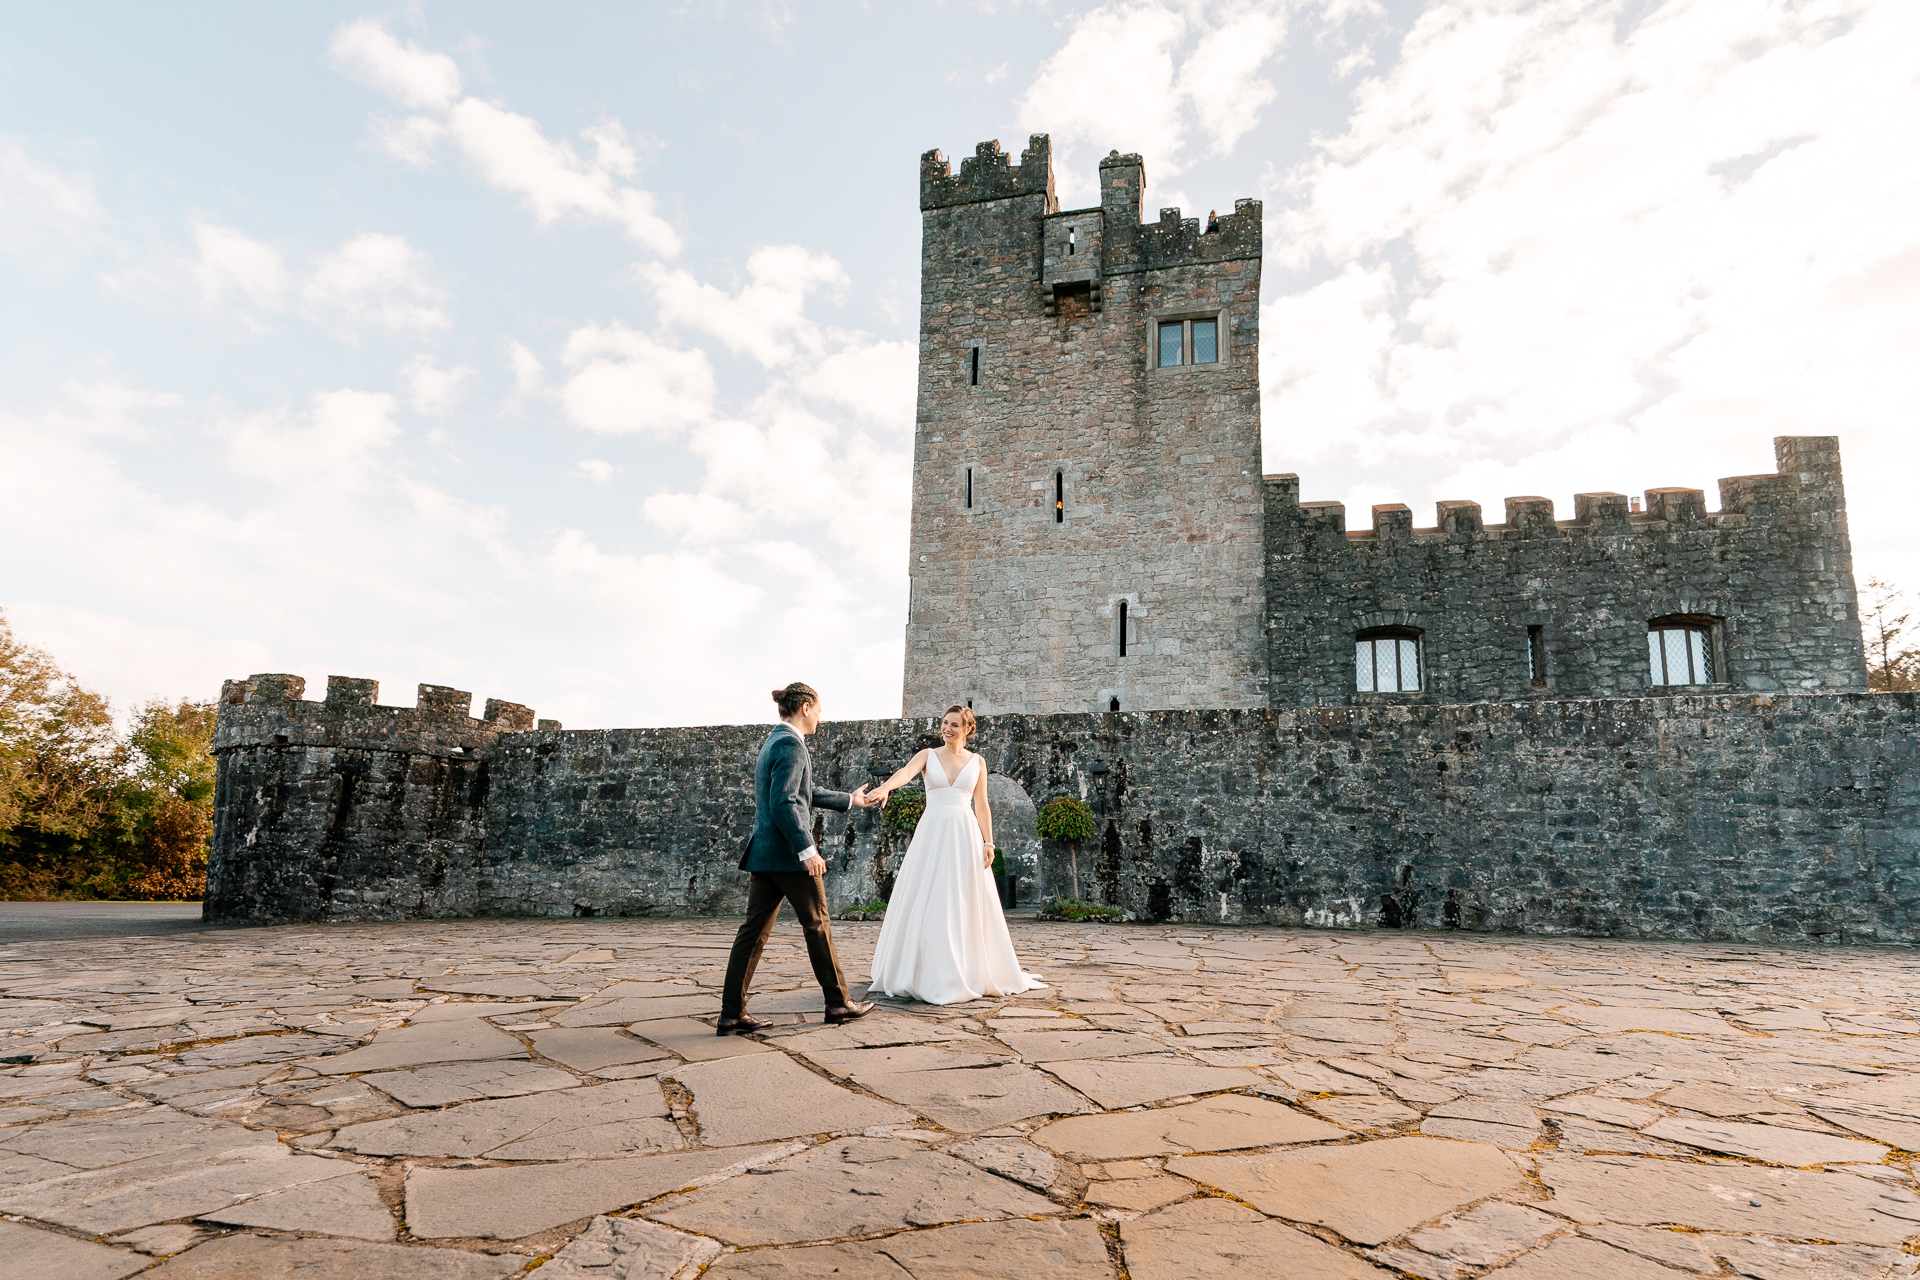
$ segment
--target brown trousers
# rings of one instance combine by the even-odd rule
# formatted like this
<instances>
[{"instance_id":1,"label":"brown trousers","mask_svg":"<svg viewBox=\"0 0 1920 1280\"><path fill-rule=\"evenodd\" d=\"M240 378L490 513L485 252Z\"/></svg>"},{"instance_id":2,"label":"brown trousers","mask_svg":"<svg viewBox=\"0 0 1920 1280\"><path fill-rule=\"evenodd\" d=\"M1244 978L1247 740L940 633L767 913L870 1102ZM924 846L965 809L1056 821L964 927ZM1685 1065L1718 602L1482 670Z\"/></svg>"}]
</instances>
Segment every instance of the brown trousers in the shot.
<instances>
[{"instance_id":1,"label":"brown trousers","mask_svg":"<svg viewBox=\"0 0 1920 1280\"><path fill-rule=\"evenodd\" d=\"M849 991L835 952L823 878L801 873L752 872L747 912L734 940L726 976L721 1014L722 1019L737 1019L744 1014L747 991L783 899L790 900L805 936L811 966L830 1010L848 1005Z\"/></svg>"}]
</instances>

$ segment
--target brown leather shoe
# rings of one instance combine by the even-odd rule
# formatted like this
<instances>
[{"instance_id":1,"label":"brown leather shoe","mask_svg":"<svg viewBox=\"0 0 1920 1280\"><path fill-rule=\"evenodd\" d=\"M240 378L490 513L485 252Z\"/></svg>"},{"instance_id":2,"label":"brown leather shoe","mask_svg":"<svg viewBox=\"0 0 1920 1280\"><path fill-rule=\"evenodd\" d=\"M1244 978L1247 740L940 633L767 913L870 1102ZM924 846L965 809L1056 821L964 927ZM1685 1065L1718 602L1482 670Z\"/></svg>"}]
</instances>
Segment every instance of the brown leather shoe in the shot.
<instances>
[{"instance_id":1,"label":"brown leather shoe","mask_svg":"<svg viewBox=\"0 0 1920 1280\"><path fill-rule=\"evenodd\" d=\"M844 1023L865 1016L875 1008L875 1003L871 1001L859 1001L842 1007L826 1009L823 1020L830 1025Z\"/></svg>"},{"instance_id":2,"label":"brown leather shoe","mask_svg":"<svg viewBox=\"0 0 1920 1280\"><path fill-rule=\"evenodd\" d=\"M743 1015L736 1019L721 1019L716 1026L716 1035L723 1036L734 1034L747 1034L771 1026L772 1022Z\"/></svg>"}]
</instances>

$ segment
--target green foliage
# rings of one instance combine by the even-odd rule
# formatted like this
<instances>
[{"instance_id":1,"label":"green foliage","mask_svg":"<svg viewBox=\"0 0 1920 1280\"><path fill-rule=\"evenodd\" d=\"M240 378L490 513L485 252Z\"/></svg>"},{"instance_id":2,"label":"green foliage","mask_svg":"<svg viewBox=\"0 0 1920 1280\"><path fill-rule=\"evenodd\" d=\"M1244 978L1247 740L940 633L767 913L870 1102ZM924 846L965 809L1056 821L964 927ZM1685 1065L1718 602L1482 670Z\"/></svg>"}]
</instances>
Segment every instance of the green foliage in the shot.
<instances>
[{"instance_id":1,"label":"green foliage","mask_svg":"<svg viewBox=\"0 0 1920 1280\"><path fill-rule=\"evenodd\" d=\"M1055 897L1038 914L1038 919L1078 922L1118 922L1124 919L1124 912L1117 908L1101 904L1090 904L1074 898Z\"/></svg>"},{"instance_id":2,"label":"green foliage","mask_svg":"<svg viewBox=\"0 0 1920 1280\"><path fill-rule=\"evenodd\" d=\"M212 829L214 703L153 701L137 709L125 739L116 735L107 699L78 685L48 654L18 642L0 612L0 899L82 898L195 899L204 893L207 851Z\"/></svg>"},{"instance_id":3,"label":"green foliage","mask_svg":"<svg viewBox=\"0 0 1920 1280\"><path fill-rule=\"evenodd\" d=\"M857 913L867 915L877 915L884 914L888 905L884 900L876 900L863 904L857 905L847 908L847 913Z\"/></svg>"},{"instance_id":4,"label":"green foliage","mask_svg":"<svg viewBox=\"0 0 1920 1280\"><path fill-rule=\"evenodd\" d=\"M1004 855L1002 850L996 844L994 852L992 866L992 874L997 877L1006 875Z\"/></svg>"},{"instance_id":5,"label":"green foliage","mask_svg":"<svg viewBox=\"0 0 1920 1280\"><path fill-rule=\"evenodd\" d=\"M1074 797L1062 795L1049 799L1037 814L1036 831L1042 838L1072 843L1092 838L1097 829L1095 819L1086 805Z\"/></svg>"},{"instance_id":6,"label":"green foliage","mask_svg":"<svg viewBox=\"0 0 1920 1280\"><path fill-rule=\"evenodd\" d=\"M926 797L923 791L903 789L889 794L882 812L883 823L890 830L906 834L912 834L926 808Z\"/></svg>"}]
</instances>

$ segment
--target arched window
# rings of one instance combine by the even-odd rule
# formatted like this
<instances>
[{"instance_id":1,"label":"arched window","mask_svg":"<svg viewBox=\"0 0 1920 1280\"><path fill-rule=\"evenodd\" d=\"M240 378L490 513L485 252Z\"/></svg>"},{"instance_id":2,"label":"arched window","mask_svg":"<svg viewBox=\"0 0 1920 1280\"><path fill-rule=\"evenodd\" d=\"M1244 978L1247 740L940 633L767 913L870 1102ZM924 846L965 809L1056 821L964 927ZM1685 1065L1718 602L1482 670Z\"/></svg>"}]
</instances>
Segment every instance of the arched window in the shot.
<instances>
[{"instance_id":1,"label":"arched window","mask_svg":"<svg viewBox=\"0 0 1920 1280\"><path fill-rule=\"evenodd\" d=\"M1418 692L1423 685L1420 658L1420 631L1405 627L1386 627L1362 631L1356 635L1356 690L1360 692Z\"/></svg>"},{"instance_id":2,"label":"arched window","mask_svg":"<svg viewBox=\"0 0 1920 1280\"><path fill-rule=\"evenodd\" d=\"M1716 682L1716 666L1714 658L1715 620L1690 614L1650 620L1648 628L1649 684L1657 686L1678 686L1711 684Z\"/></svg>"}]
</instances>

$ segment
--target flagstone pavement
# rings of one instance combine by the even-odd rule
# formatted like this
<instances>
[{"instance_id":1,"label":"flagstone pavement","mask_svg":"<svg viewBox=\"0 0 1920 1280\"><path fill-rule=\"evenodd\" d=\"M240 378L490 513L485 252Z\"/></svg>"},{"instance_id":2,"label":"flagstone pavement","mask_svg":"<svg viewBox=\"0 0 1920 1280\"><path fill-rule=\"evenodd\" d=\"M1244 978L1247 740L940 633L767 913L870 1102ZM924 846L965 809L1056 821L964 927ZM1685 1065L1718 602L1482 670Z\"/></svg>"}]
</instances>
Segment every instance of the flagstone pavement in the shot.
<instances>
[{"instance_id":1,"label":"flagstone pavement","mask_svg":"<svg viewBox=\"0 0 1920 1280\"><path fill-rule=\"evenodd\" d=\"M1902 951L1013 922L1015 944L1049 989L940 1009L896 1001L848 1026L824 1027L797 929L776 930L749 1010L778 1024L752 1039L713 1035L730 921L504 920L250 929L0 947L0 1274L46 1280L446 1277L742 1278L1164 1280L1222 1277L1621 1280L1920 1277L1920 1203L1909 1154L1920 1149L1920 1032L1913 995L1920 957ZM836 926L848 973L862 976L879 926Z\"/></svg>"}]
</instances>

